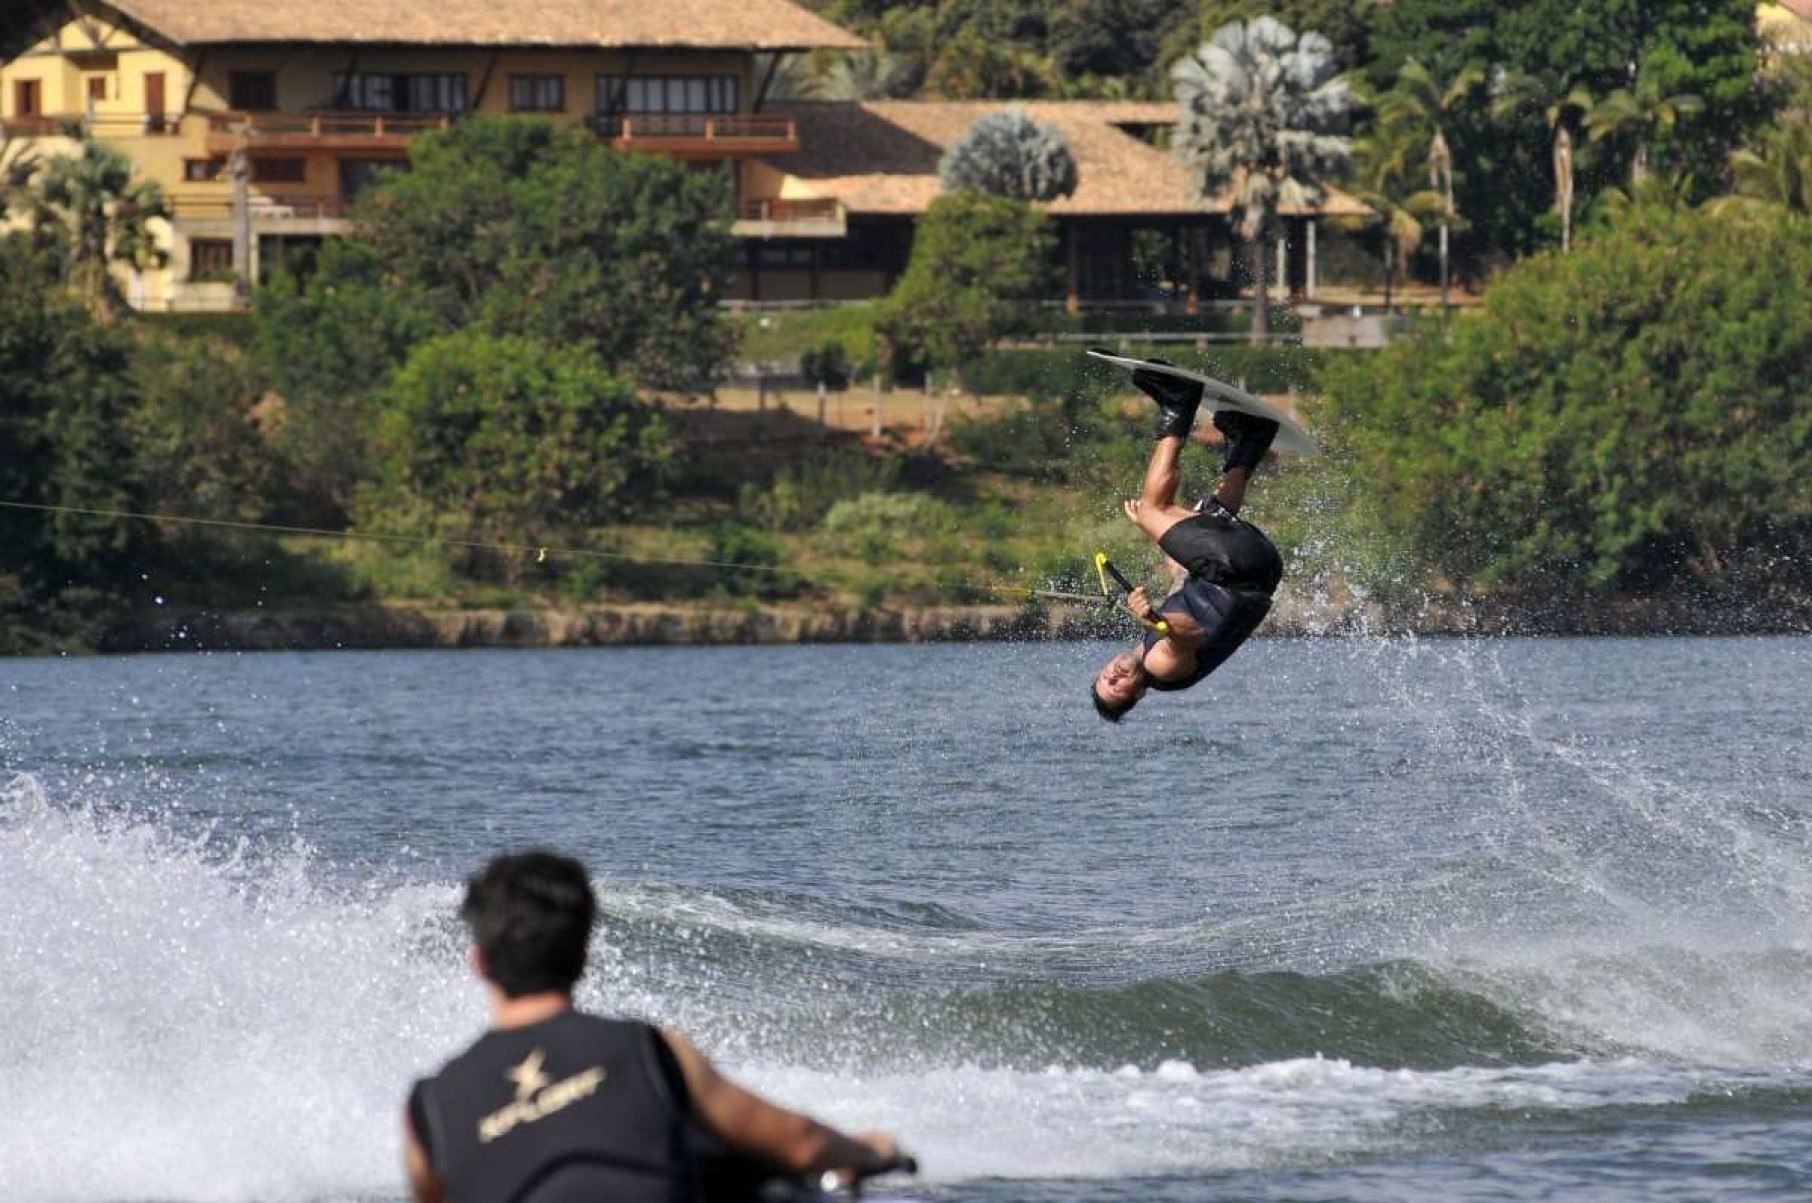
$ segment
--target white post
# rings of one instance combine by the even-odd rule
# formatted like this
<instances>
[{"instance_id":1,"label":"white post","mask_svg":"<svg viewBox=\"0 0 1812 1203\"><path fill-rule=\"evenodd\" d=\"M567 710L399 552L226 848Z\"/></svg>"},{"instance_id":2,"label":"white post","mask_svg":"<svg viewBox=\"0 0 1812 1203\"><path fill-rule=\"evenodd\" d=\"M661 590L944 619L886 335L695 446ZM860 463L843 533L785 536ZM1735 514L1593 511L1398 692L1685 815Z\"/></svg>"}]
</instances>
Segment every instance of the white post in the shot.
<instances>
[{"instance_id":1,"label":"white post","mask_svg":"<svg viewBox=\"0 0 1812 1203\"><path fill-rule=\"evenodd\" d=\"M1315 296L1317 291L1317 222L1311 217L1306 223L1306 256L1307 260L1306 281L1306 297L1312 300Z\"/></svg>"},{"instance_id":2,"label":"white post","mask_svg":"<svg viewBox=\"0 0 1812 1203\"><path fill-rule=\"evenodd\" d=\"M1287 228L1278 239L1276 245L1276 281L1278 288L1288 295L1287 282Z\"/></svg>"}]
</instances>

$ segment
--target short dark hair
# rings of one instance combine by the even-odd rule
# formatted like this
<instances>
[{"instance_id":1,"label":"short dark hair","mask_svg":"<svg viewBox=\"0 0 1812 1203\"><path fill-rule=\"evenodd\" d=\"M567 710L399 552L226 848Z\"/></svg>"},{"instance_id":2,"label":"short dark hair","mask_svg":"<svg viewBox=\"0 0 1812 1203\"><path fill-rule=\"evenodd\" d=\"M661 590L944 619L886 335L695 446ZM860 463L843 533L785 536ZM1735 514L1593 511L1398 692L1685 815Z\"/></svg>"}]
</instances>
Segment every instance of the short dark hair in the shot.
<instances>
[{"instance_id":1,"label":"short dark hair","mask_svg":"<svg viewBox=\"0 0 1812 1203\"><path fill-rule=\"evenodd\" d=\"M1097 691L1093 682L1089 686L1091 699L1099 715L1105 720L1116 723L1120 722L1125 713L1131 709L1139 701L1139 695L1134 695L1122 703L1112 703L1102 698Z\"/></svg>"},{"instance_id":2,"label":"short dark hair","mask_svg":"<svg viewBox=\"0 0 1812 1203\"><path fill-rule=\"evenodd\" d=\"M597 902L585 870L577 860L547 850L537 849L496 856L469 880L460 911L482 956L486 976L509 998L550 991L570 992L583 971Z\"/></svg>"}]
</instances>

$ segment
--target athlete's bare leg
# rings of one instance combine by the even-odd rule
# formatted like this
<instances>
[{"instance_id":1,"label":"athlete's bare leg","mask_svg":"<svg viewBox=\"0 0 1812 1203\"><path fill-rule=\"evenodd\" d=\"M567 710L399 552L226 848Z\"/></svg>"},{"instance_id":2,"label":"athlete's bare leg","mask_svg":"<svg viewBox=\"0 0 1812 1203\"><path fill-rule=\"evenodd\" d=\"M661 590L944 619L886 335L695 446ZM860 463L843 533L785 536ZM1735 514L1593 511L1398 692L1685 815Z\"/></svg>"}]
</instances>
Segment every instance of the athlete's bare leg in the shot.
<instances>
[{"instance_id":1,"label":"athlete's bare leg","mask_svg":"<svg viewBox=\"0 0 1812 1203\"><path fill-rule=\"evenodd\" d=\"M1237 514L1242 506L1251 474L1248 468L1241 466L1236 466L1227 470L1221 478L1214 494L1215 501L1231 514Z\"/></svg>"},{"instance_id":2,"label":"athlete's bare leg","mask_svg":"<svg viewBox=\"0 0 1812 1203\"><path fill-rule=\"evenodd\" d=\"M1166 436L1157 441L1147 467L1140 499L1143 506L1155 511L1170 509L1175 506L1177 493L1180 486L1180 459L1187 440L1182 436Z\"/></svg>"}]
</instances>

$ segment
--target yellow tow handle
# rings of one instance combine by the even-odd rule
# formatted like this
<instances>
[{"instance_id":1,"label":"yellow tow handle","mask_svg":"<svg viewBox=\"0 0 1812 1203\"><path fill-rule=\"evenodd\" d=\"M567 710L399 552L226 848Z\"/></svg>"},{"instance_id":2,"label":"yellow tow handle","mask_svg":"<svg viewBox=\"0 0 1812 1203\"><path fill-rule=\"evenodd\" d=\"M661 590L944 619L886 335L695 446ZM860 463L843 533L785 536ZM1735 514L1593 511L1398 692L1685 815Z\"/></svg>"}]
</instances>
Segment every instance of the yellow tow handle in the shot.
<instances>
[{"instance_id":1,"label":"yellow tow handle","mask_svg":"<svg viewBox=\"0 0 1812 1203\"><path fill-rule=\"evenodd\" d=\"M1104 596L1115 598L1117 586L1122 599L1133 591L1135 587L1111 562L1105 552L1098 552L1095 556L1095 564ZM1135 619L1150 630L1167 635L1170 630L1168 623L1162 619L1148 620L1134 614Z\"/></svg>"}]
</instances>

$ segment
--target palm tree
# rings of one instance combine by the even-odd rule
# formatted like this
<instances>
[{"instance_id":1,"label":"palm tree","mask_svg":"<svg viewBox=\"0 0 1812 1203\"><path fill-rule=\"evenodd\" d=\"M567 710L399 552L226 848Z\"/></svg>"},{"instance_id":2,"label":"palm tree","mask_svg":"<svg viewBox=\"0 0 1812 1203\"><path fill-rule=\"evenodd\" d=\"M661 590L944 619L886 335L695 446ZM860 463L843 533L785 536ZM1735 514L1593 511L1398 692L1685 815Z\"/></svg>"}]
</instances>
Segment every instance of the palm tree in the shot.
<instances>
[{"instance_id":1,"label":"palm tree","mask_svg":"<svg viewBox=\"0 0 1812 1203\"><path fill-rule=\"evenodd\" d=\"M1648 174L1651 145L1658 136L1673 128L1680 117L1702 111L1705 105L1697 95L1684 93L1663 97L1643 80L1634 90L1621 88L1614 90L1587 113L1584 123L1593 143L1629 136L1635 137L1636 147L1631 165L1631 185L1638 185Z\"/></svg>"},{"instance_id":2,"label":"palm tree","mask_svg":"<svg viewBox=\"0 0 1812 1203\"><path fill-rule=\"evenodd\" d=\"M1267 332L1265 247L1276 234L1282 207L1309 207L1320 202L1325 178L1342 170L1351 158L1351 141L1343 132L1353 99L1328 39L1314 31L1299 35L1272 17L1228 23L1170 72L1181 111L1175 138L1175 150L1196 175L1201 194L1211 200L1232 190L1230 216L1243 243L1254 284L1253 342L1262 342Z\"/></svg>"},{"instance_id":3,"label":"palm tree","mask_svg":"<svg viewBox=\"0 0 1812 1203\"><path fill-rule=\"evenodd\" d=\"M1593 97L1584 86L1559 77L1548 75L1536 76L1518 73L1500 73L1494 83L1493 115L1501 118L1524 110L1537 109L1542 113L1549 131L1557 210L1562 224L1562 250L1570 251L1573 220L1575 127L1593 106Z\"/></svg>"},{"instance_id":4,"label":"palm tree","mask_svg":"<svg viewBox=\"0 0 1812 1203\"><path fill-rule=\"evenodd\" d=\"M1356 145L1357 197L1370 207L1384 225L1383 238L1385 269L1385 307L1388 312L1393 306L1395 280L1400 270L1406 272L1410 260L1423 241L1426 217L1441 218L1446 212L1445 198L1433 189L1415 189L1422 143L1416 132L1401 124L1380 123Z\"/></svg>"},{"instance_id":5,"label":"palm tree","mask_svg":"<svg viewBox=\"0 0 1812 1203\"><path fill-rule=\"evenodd\" d=\"M1734 150L1729 158L1735 194L1712 200L1706 207L1714 212L1783 209L1803 214L1812 214L1812 124L1788 122L1769 129L1755 146Z\"/></svg>"},{"instance_id":6,"label":"palm tree","mask_svg":"<svg viewBox=\"0 0 1812 1203\"><path fill-rule=\"evenodd\" d=\"M1023 110L1015 107L986 115L973 123L961 138L950 146L940 161L939 173L944 189L953 191L965 188L1022 201L1045 202L1072 195L1078 184L1078 168L1061 131L1055 124L1034 122Z\"/></svg>"},{"instance_id":7,"label":"palm tree","mask_svg":"<svg viewBox=\"0 0 1812 1203\"><path fill-rule=\"evenodd\" d=\"M1440 287L1443 307L1449 305L1450 255L1450 230L1459 222L1454 199L1453 154L1445 132L1454 115L1468 102L1486 75L1479 67L1465 67L1443 84L1414 57L1404 62L1392 90L1383 97L1379 106L1379 122L1386 125L1398 125L1421 131L1427 142L1426 157L1430 187L1442 200L1437 214Z\"/></svg>"},{"instance_id":8,"label":"palm tree","mask_svg":"<svg viewBox=\"0 0 1812 1203\"><path fill-rule=\"evenodd\" d=\"M33 192L34 219L39 228L55 228L62 232L66 282L85 300L100 321L110 322L125 303L111 270L113 263L125 263L136 271L163 265L168 256L157 245L148 223L168 216L160 188L152 181L132 182L132 163L121 153L84 139L79 155L50 158L38 175Z\"/></svg>"}]
</instances>

